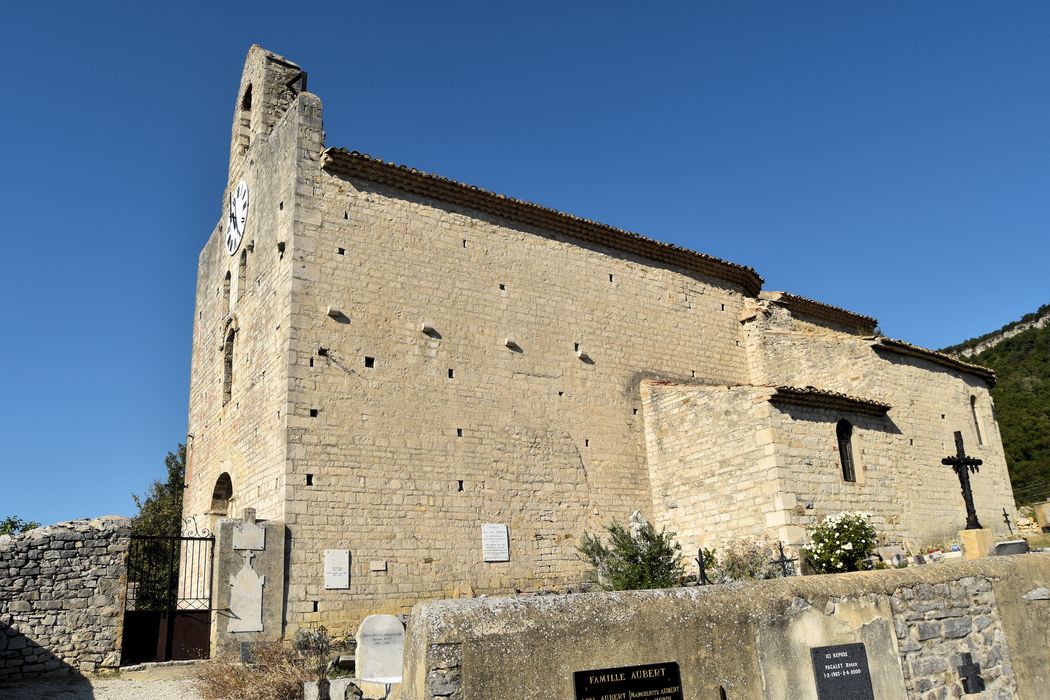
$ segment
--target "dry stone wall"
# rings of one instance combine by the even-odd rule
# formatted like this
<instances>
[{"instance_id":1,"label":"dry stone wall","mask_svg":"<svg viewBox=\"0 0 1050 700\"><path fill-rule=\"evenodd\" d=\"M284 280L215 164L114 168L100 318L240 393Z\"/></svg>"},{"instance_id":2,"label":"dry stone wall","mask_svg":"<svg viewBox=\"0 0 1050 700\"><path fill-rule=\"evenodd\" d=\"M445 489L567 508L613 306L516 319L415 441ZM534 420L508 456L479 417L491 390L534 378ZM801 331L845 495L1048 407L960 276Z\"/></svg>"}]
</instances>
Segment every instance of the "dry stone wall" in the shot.
<instances>
[{"instance_id":1,"label":"dry stone wall","mask_svg":"<svg viewBox=\"0 0 1050 700\"><path fill-rule=\"evenodd\" d=\"M0 680L63 672L90 672L119 666L124 585L122 580L130 531L127 518L106 517L92 520L79 520L35 529L22 534L0 536Z\"/></svg>"}]
</instances>

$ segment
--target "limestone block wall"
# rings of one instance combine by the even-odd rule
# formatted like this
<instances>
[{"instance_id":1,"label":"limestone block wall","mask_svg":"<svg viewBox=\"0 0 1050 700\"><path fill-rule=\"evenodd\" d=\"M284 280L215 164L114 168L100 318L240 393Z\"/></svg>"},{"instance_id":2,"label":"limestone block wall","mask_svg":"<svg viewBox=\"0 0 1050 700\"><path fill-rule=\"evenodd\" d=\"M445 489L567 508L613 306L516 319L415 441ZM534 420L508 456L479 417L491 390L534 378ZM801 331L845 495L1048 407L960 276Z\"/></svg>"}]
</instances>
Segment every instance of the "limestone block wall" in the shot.
<instances>
[{"instance_id":1,"label":"limestone block wall","mask_svg":"<svg viewBox=\"0 0 1050 700\"><path fill-rule=\"evenodd\" d=\"M802 525L837 506L832 496L858 491L887 504L886 517L899 517L899 536L918 542L943 539L966 522L956 476L939 461L955 451L953 432L961 430L968 453L985 461L973 480L974 498L982 524L1006 535L1001 511L1005 508L1015 522L1017 515L989 389L984 379L923 359L877 349L877 340L853 335L794 318L785 309L762 302L763 311L744 323L749 360L757 382L775 386L816 387L889 404L888 423L878 429L862 420L854 451L861 479L877 470L886 487L835 485L833 466L838 462L835 422L843 417L858 425L858 421L848 415L781 413L777 423L788 445L782 452L797 481L809 487L809 493L800 492L799 499L814 497L817 509L803 516ZM973 397L980 435L970 406Z\"/></svg>"},{"instance_id":2,"label":"limestone block wall","mask_svg":"<svg viewBox=\"0 0 1050 700\"><path fill-rule=\"evenodd\" d=\"M786 474L784 489L790 495L780 516L785 523L800 529L816 524L826 516L845 511L870 512L877 532L887 542L906 544L916 547L937 540L958 540L957 533L965 524L965 511L960 502L955 509L933 507L940 499L942 489L938 487L933 494L916 487L897 468L898 429L890 418L808 406L781 405L774 405L771 423L776 439L776 457ZM856 481L844 481L838 447L836 425L840 419L847 419L853 425L852 444Z\"/></svg>"},{"instance_id":3,"label":"limestone block wall","mask_svg":"<svg viewBox=\"0 0 1050 700\"><path fill-rule=\"evenodd\" d=\"M304 196L297 183L301 163L316 162L322 140L321 105L315 96L303 92L269 132L257 132L246 152L233 160L220 219L200 257L195 311L190 396L186 506L186 516L209 513L216 481L222 472L231 475L234 496L225 515L237 516L247 507L255 508L261 518L282 518L286 494L288 410L288 353L294 304L291 281L293 276L292 235L300 210L295 203ZM249 185L250 201L246 232L237 254L229 256L224 245L228 192L242 179ZM232 396L224 403L224 343L231 328L235 331ZM251 53L245 75L264 72L265 57ZM223 280L230 274L230 292L226 294Z\"/></svg>"},{"instance_id":4,"label":"limestone block wall","mask_svg":"<svg viewBox=\"0 0 1050 700\"><path fill-rule=\"evenodd\" d=\"M643 408L649 471L654 503L654 525L677 532L679 541L688 553L700 546L718 547L740 538L777 534L767 531L766 514L778 510L777 494L780 486L773 453L773 433L770 429L771 406L763 399L770 393L762 388L705 386L649 381L643 383Z\"/></svg>"},{"instance_id":5,"label":"limestone block wall","mask_svg":"<svg viewBox=\"0 0 1050 700\"><path fill-rule=\"evenodd\" d=\"M130 529L127 518L106 517L92 520L78 520L35 529L22 534L0 536L0 680L67 672L89 672L119 666L124 586L123 576Z\"/></svg>"},{"instance_id":6,"label":"limestone block wall","mask_svg":"<svg viewBox=\"0 0 1050 700\"><path fill-rule=\"evenodd\" d=\"M320 171L310 183L314 221L296 230L295 330L292 345L291 493L287 519L293 539L289 614L297 622L346 614L348 622L377 605L387 612L405 611L416 600L452 594L468 585L480 594L575 583L584 571L575 551L579 536L638 509L650 514L651 502L639 382L647 376L739 382L746 378L746 362L739 341L740 289L539 230L364 181L350 181ZM351 592L322 590L322 549L348 546L354 554ZM481 561L480 524L489 522L510 524L511 562L495 565ZM374 561L385 562L386 570L372 571Z\"/></svg>"},{"instance_id":7,"label":"limestone block wall","mask_svg":"<svg viewBox=\"0 0 1050 700\"><path fill-rule=\"evenodd\" d=\"M679 664L684 698L785 698L817 700L810 648L863 642L875 696L886 699L963 697L962 654L967 652L978 665L987 690L973 697L1044 698L1050 661L1045 631L1050 624L1050 554L1032 554L895 570L782 579L699 588L423 603L412 610L406 642L403 698L415 700L573 697L573 672L672 662Z\"/></svg>"}]
</instances>

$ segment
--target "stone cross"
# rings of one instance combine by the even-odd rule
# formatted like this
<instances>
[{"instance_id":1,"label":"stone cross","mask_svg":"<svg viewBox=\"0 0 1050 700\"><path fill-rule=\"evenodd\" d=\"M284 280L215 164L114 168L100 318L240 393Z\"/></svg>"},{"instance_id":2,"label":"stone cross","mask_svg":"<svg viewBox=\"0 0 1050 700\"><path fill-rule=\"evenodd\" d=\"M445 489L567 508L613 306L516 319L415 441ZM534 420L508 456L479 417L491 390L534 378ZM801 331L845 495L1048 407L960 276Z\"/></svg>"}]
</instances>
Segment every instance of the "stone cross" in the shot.
<instances>
[{"instance_id":1,"label":"stone cross","mask_svg":"<svg viewBox=\"0 0 1050 700\"><path fill-rule=\"evenodd\" d=\"M965 694L974 694L985 690L985 683L980 674L980 665L973 662L971 653L963 653L961 656L962 665L957 668L962 681Z\"/></svg>"},{"instance_id":2,"label":"stone cross","mask_svg":"<svg viewBox=\"0 0 1050 700\"><path fill-rule=\"evenodd\" d=\"M969 475L970 472L978 472L980 466L984 463L981 459L970 457L966 455L964 448L962 434L958 430L954 433L956 449L956 455L941 459L942 464L952 467L960 481L961 489L967 512L967 520L965 529L983 529L977 518L972 494Z\"/></svg>"}]
</instances>

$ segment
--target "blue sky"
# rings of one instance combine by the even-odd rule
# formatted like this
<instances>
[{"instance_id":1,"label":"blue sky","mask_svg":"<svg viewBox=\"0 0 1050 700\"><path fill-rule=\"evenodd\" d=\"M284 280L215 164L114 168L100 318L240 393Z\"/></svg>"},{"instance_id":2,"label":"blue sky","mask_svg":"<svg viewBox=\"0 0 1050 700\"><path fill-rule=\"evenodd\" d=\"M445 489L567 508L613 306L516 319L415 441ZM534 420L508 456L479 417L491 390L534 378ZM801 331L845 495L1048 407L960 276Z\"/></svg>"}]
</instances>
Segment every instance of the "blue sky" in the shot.
<instances>
[{"instance_id":1,"label":"blue sky","mask_svg":"<svg viewBox=\"0 0 1050 700\"><path fill-rule=\"evenodd\" d=\"M548 3L105 3L7 3L0 12L6 81L0 121L0 199L6 268L0 280L5 378L0 411L0 517L11 514L46 522L133 510L130 497L163 473L163 458L185 435L196 258L221 213L231 121L244 54L254 41L301 64L324 103L328 142L674 242L757 268L770 290L786 290L878 317L886 334L935 348L987 332L1049 301L1050 147L1050 4L1043 2L838 2Z\"/></svg>"}]
</instances>

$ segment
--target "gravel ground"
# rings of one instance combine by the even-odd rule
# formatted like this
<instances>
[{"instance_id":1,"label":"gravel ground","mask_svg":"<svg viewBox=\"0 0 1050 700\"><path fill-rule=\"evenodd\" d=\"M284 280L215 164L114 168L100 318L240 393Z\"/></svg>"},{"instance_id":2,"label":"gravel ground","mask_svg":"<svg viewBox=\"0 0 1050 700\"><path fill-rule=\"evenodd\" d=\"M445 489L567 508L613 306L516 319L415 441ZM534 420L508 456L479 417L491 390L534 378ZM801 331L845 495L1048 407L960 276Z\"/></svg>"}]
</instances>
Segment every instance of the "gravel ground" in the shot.
<instances>
[{"instance_id":1,"label":"gravel ground","mask_svg":"<svg viewBox=\"0 0 1050 700\"><path fill-rule=\"evenodd\" d=\"M168 673L132 672L113 678L81 678L64 680L54 679L27 681L9 684L0 684L0 699L5 700L202 700L193 687L193 681L186 678L184 673Z\"/></svg>"}]
</instances>

